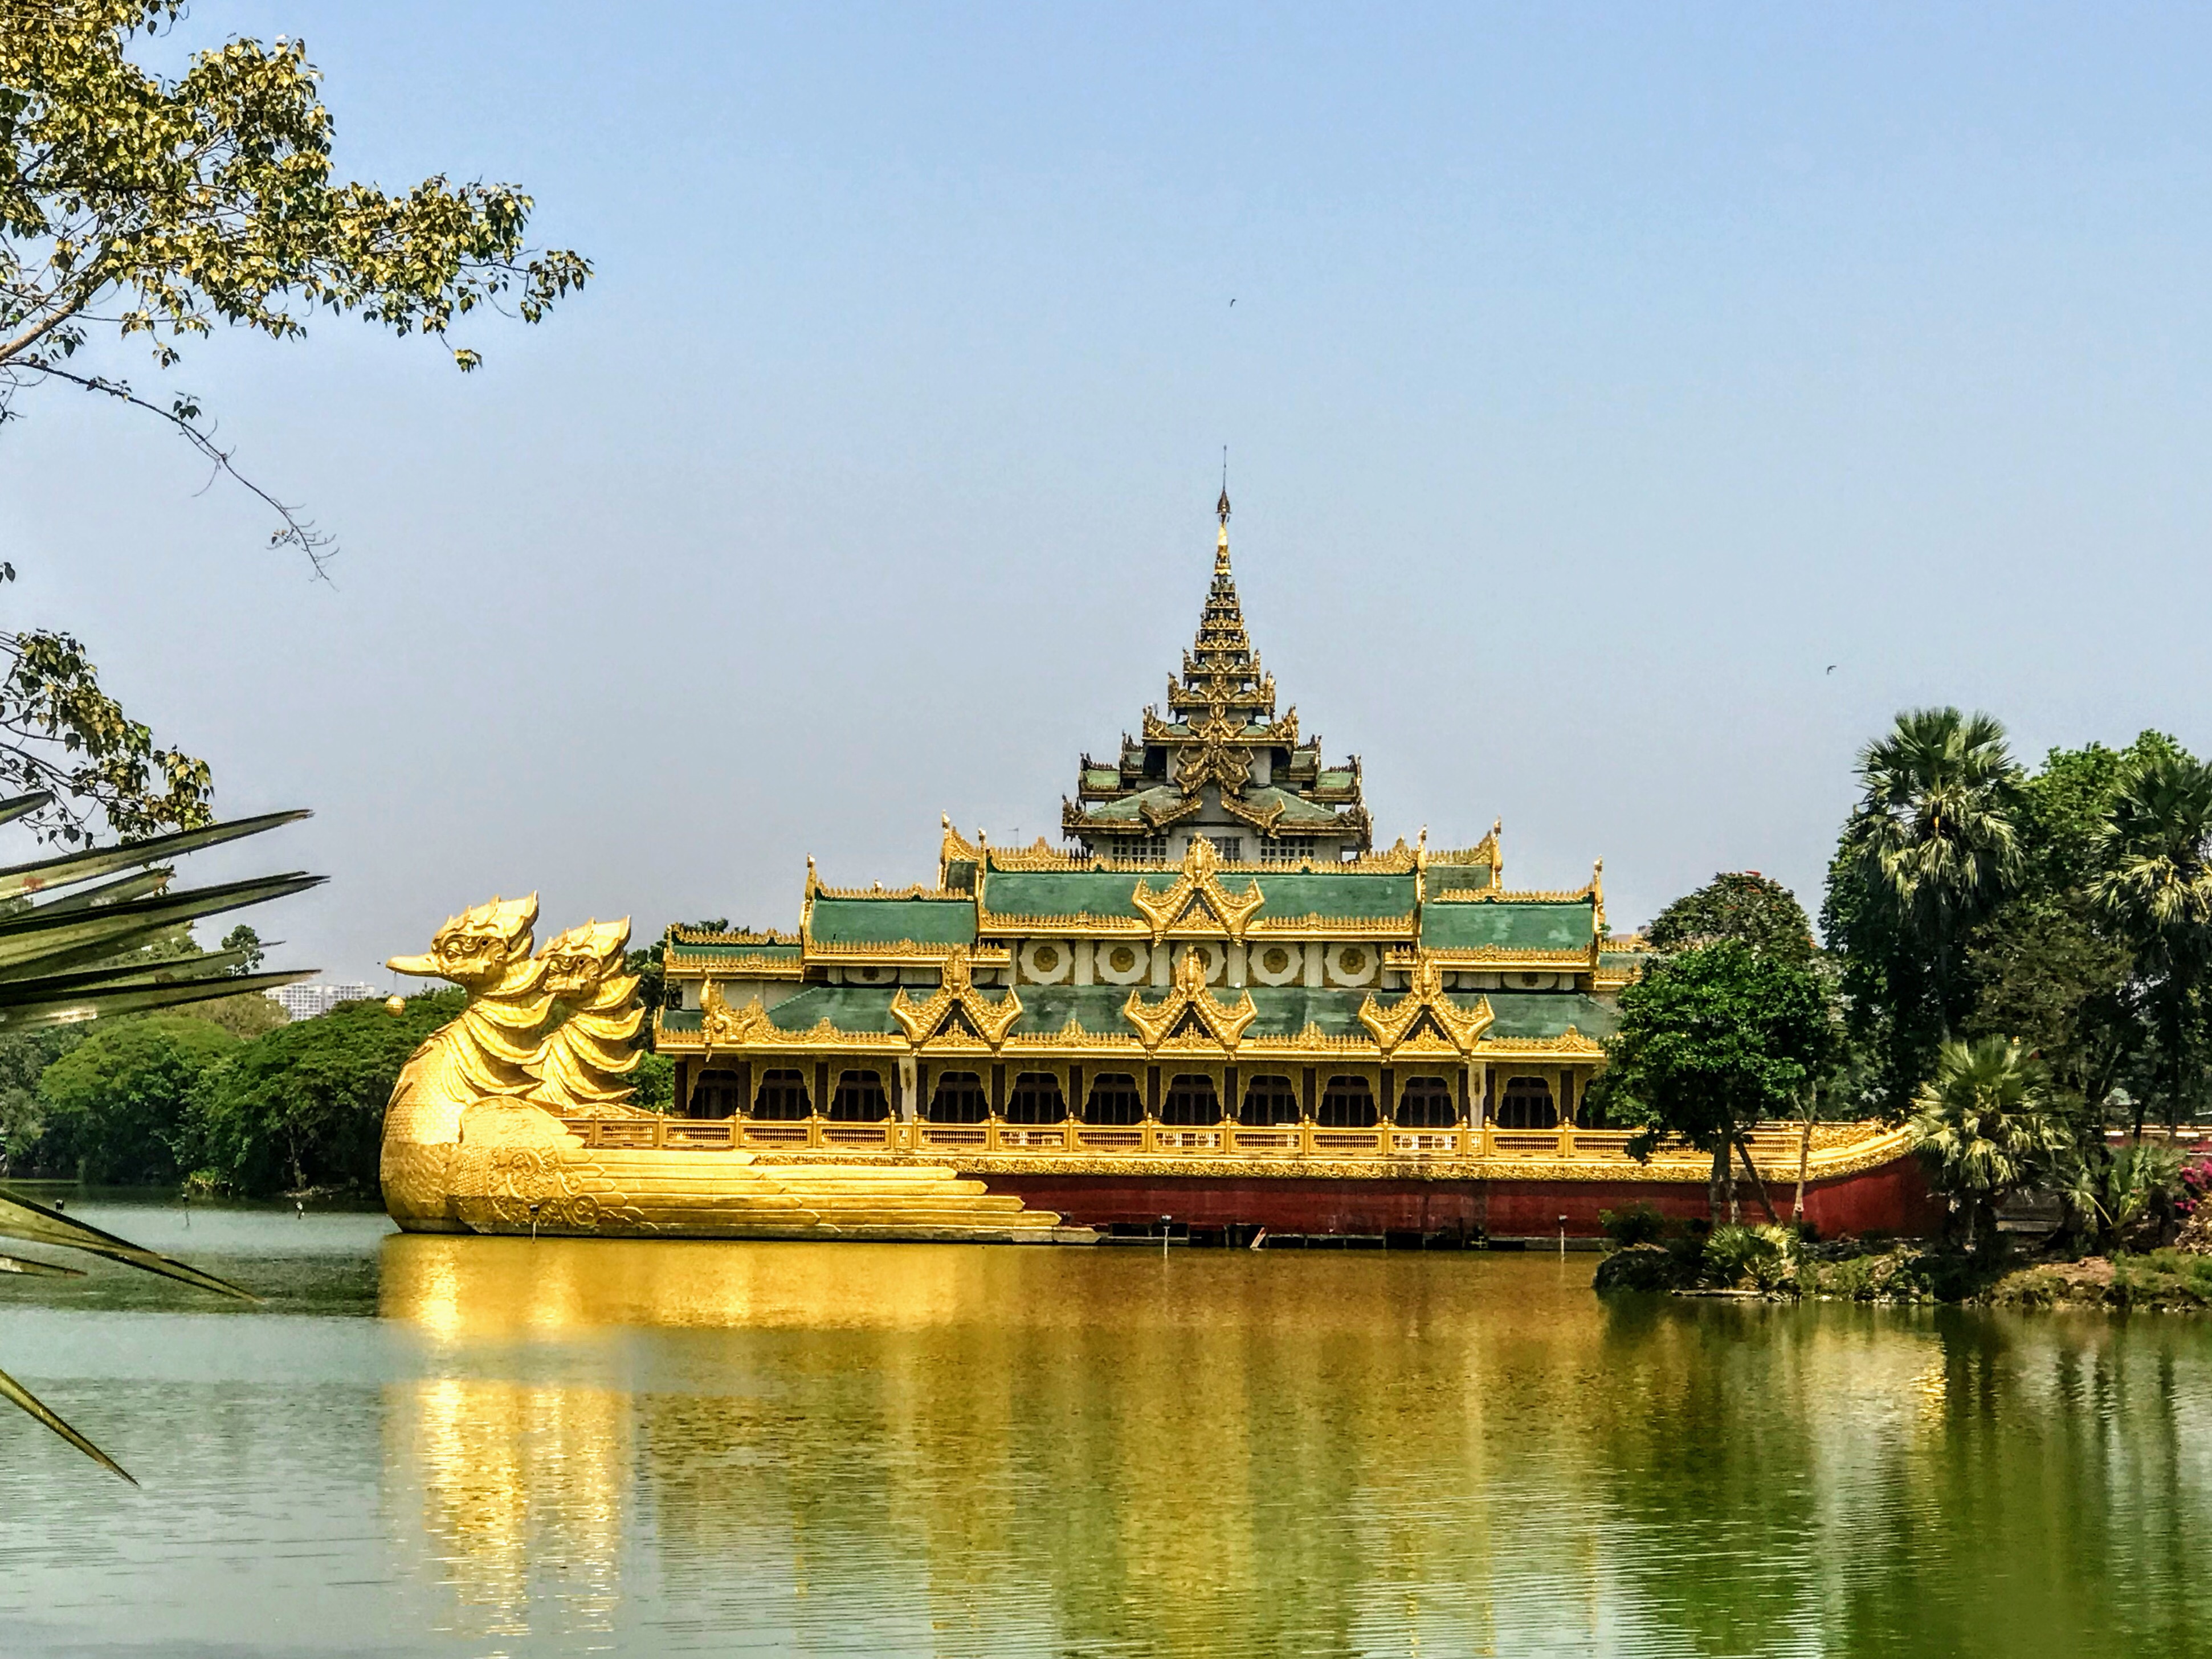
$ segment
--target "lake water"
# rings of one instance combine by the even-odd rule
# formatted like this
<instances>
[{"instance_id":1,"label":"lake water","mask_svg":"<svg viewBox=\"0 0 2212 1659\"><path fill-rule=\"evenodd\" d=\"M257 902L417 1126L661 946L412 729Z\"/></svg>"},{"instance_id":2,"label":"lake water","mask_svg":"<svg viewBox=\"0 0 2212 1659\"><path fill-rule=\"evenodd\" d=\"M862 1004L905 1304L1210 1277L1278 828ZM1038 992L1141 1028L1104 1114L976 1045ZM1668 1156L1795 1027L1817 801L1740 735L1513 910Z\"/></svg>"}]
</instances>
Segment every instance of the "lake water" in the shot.
<instances>
[{"instance_id":1,"label":"lake water","mask_svg":"<svg viewBox=\"0 0 2212 1659\"><path fill-rule=\"evenodd\" d=\"M0 1360L142 1480L133 1492L12 1411L0 1415L0 1652L445 1656L788 1652L907 1655L2168 1655L2212 1650L2212 1322L1595 1298L1590 1255L1328 1253L445 1239L394 1235L380 1217L218 1211L83 1205L72 1211L262 1290L265 1304L240 1309L124 1269L0 1285Z\"/></svg>"}]
</instances>

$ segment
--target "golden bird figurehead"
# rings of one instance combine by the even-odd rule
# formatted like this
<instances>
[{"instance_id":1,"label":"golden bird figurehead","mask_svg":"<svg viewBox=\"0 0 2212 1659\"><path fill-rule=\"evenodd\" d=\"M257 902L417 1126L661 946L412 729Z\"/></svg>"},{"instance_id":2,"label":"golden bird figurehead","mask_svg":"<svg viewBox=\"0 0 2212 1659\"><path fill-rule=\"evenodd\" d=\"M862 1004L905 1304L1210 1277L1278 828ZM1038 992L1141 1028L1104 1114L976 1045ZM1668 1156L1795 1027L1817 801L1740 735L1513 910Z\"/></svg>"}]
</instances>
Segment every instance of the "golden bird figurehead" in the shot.
<instances>
[{"instance_id":1,"label":"golden bird figurehead","mask_svg":"<svg viewBox=\"0 0 2212 1659\"><path fill-rule=\"evenodd\" d=\"M543 988L558 996L574 999L592 991L609 972L620 970L630 931L630 920L627 917L607 922L590 921L553 936L538 954L546 968Z\"/></svg>"},{"instance_id":2,"label":"golden bird figurehead","mask_svg":"<svg viewBox=\"0 0 2212 1659\"><path fill-rule=\"evenodd\" d=\"M497 982L513 964L528 957L532 945L532 930L538 913L538 896L533 893L510 902L498 897L451 917L434 936L428 955L391 957L386 965L394 971L419 976L444 978L474 990Z\"/></svg>"}]
</instances>

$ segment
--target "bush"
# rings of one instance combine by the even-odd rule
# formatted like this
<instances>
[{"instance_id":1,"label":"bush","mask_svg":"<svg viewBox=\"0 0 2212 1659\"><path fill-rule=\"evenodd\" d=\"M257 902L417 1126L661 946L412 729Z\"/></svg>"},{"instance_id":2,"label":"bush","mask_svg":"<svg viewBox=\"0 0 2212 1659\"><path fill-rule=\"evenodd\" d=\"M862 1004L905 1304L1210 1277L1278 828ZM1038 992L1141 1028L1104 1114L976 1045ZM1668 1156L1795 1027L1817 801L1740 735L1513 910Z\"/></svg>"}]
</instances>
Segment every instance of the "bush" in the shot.
<instances>
[{"instance_id":1,"label":"bush","mask_svg":"<svg viewBox=\"0 0 2212 1659\"><path fill-rule=\"evenodd\" d=\"M1666 1233L1666 1220L1660 1212L1650 1203L1640 1200L1620 1210L1601 1211L1599 1218L1601 1230L1617 1249L1658 1242Z\"/></svg>"}]
</instances>

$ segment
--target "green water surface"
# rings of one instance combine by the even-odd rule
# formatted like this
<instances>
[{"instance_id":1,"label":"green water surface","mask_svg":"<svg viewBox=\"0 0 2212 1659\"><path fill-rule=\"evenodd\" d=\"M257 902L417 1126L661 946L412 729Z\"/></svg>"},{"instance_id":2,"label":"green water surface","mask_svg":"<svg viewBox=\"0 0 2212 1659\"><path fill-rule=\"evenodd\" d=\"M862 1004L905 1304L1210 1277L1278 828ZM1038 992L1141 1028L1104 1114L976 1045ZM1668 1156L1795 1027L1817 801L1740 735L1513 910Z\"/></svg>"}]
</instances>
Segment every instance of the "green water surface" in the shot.
<instances>
[{"instance_id":1,"label":"green water surface","mask_svg":"<svg viewBox=\"0 0 2212 1659\"><path fill-rule=\"evenodd\" d=\"M381 1218L118 1206L71 1210L264 1291L264 1306L238 1309L123 1270L0 1284L0 1364L40 1391L144 1483L133 1492L15 1413L0 1415L0 1654L496 1655L826 1652L901 1655L2166 1655L2212 1650L2212 1321L1595 1298L1589 1255L1433 1255L443 1239L393 1235Z\"/></svg>"}]
</instances>

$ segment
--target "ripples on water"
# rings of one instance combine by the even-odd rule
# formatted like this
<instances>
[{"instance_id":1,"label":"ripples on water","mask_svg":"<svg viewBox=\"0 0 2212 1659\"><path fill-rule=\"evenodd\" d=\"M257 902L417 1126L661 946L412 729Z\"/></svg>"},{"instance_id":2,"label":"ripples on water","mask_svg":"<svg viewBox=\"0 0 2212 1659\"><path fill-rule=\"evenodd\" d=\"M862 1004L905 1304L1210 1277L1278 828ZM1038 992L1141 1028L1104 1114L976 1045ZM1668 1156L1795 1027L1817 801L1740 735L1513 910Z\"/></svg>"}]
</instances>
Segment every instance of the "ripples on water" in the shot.
<instances>
[{"instance_id":1,"label":"ripples on water","mask_svg":"<svg viewBox=\"0 0 2212 1659\"><path fill-rule=\"evenodd\" d=\"M317 1216L118 1207L85 1214L266 1291L264 1308L235 1310L119 1269L0 1287L0 1358L144 1481L134 1493L13 1413L0 1423L0 1653L518 1655L789 1652L969 1656L1459 1654L2112 1655L2212 1651L2202 1562L2212 1537L2212 1331L2197 1321L1596 1300L1585 1256L1225 1252L447 1239L392 1236L380 1217Z\"/></svg>"}]
</instances>

